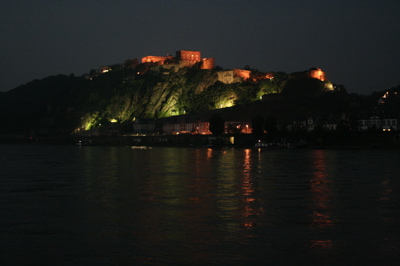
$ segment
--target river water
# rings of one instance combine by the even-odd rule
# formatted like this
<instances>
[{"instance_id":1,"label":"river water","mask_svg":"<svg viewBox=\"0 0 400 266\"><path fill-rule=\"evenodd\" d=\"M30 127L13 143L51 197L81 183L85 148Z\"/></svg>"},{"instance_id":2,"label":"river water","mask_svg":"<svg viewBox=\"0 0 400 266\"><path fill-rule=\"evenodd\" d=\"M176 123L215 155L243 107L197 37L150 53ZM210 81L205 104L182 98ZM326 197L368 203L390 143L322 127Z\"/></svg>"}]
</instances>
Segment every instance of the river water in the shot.
<instances>
[{"instance_id":1,"label":"river water","mask_svg":"<svg viewBox=\"0 0 400 266\"><path fill-rule=\"evenodd\" d=\"M161 148L32 146L0 145L0 166L0 242L1 248L0 265L308 265L399 265L400 255L400 150L287 150L261 151L253 149Z\"/></svg>"}]
</instances>

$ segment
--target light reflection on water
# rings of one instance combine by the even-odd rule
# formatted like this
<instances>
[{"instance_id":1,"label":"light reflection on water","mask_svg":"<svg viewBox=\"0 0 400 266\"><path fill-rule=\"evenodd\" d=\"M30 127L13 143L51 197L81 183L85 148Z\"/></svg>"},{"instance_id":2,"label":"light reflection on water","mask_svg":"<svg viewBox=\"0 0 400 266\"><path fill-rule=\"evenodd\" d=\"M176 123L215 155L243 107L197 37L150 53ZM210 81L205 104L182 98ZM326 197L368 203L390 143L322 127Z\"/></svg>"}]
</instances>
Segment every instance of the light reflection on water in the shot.
<instances>
[{"instance_id":1,"label":"light reflection on water","mask_svg":"<svg viewBox=\"0 0 400 266\"><path fill-rule=\"evenodd\" d=\"M310 263L315 264L390 263L399 259L399 183L398 175L400 167L396 162L400 156L398 150L298 150L264 151L249 149L219 149L171 148L131 149L127 147L105 147L1 146L3 151L1 159L2 168L0 206L2 214L1 225L1 244L5 255L0 258L1 264L121 265L130 264L255 264Z\"/></svg>"}]
</instances>

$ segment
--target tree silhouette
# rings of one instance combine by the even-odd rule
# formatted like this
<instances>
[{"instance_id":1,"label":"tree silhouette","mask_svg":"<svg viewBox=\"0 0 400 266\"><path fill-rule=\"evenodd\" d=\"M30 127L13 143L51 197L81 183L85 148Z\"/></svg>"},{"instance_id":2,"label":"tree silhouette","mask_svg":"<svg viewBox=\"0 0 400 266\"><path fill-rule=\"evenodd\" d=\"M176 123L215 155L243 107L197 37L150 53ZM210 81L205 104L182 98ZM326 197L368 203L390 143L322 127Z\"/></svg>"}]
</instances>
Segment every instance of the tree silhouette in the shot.
<instances>
[{"instance_id":1,"label":"tree silhouette","mask_svg":"<svg viewBox=\"0 0 400 266\"><path fill-rule=\"evenodd\" d=\"M219 115L218 114L214 114L211 118L210 120L210 124L209 129L210 130L212 134L217 136L223 134L223 133L225 129L225 122L223 118Z\"/></svg>"},{"instance_id":2,"label":"tree silhouette","mask_svg":"<svg viewBox=\"0 0 400 266\"><path fill-rule=\"evenodd\" d=\"M274 135L276 133L277 129L277 123L275 119L271 117L270 117L266 119L265 123L264 128L270 135Z\"/></svg>"},{"instance_id":3,"label":"tree silhouette","mask_svg":"<svg viewBox=\"0 0 400 266\"><path fill-rule=\"evenodd\" d=\"M257 137L260 138L262 136L264 129L264 123L262 115L257 115L253 118L252 123L252 134Z\"/></svg>"}]
</instances>

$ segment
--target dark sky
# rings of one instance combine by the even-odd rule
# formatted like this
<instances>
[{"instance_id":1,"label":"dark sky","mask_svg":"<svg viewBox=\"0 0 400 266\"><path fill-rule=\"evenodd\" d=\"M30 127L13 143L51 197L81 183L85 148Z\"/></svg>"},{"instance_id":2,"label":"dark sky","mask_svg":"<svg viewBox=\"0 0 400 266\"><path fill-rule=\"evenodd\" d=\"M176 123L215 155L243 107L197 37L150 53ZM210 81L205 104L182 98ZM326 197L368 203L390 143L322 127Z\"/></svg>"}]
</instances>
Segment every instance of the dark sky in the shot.
<instances>
[{"instance_id":1,"label":"dark sky","mask_svg":"<svg viewBox=\"0 0 400 266\"><path fill-rule=\"evenodd\" d=\"M137 0L2 0L0 12L0 31L1 35L0 50L0 91L7 91L32 80L58 74L71 74L80 75L104 65L122 63L127 59L140 58L147 55L160 55L173 54L180 49L202 51L202 57L214 57L217 65L227 68L242 68L246 65L261 71L281 71L289 73L316 67L322 68L333 83L344 85L349 92L368 94L374 91L385 90L400 84L400 0L321 0L317 1L279 0L260 1L212 0Z\"/></svg>"}]
</instances>

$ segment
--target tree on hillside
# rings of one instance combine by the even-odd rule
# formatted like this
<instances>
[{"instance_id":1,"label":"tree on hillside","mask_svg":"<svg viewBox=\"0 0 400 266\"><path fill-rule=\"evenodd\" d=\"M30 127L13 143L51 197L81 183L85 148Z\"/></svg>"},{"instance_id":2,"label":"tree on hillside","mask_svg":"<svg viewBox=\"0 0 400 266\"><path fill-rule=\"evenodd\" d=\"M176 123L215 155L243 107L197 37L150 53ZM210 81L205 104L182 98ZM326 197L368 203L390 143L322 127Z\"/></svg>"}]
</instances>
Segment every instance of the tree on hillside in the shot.
<instances>
[{"instance_id":1,"label":"tree on hillside","mask_svg":"<svg viewBox=\"0 0 400 266\"><path fill-rule=\"evenodd\" d=\"M217 135L215 136L221 135L224 133L225 127L225 122L223 118L219 115L218 114L214 114L211 118L210 120L210 124L209 129L213 135Z\"/></svg>"},{"instance_id":2,"label":"tree on hillside","mask_svg":"<svg viewBox=\"0 0 400 266\"><path fill-rule=\"evenodd\" d=\"M264 129L266 130L268 134L273 135L276 133L277 129L277 123L275 119L271 117L267 118L264 125Z\"/></svg>"},{"instance_id":3,"label":"tree on hillside","mask_svg":"<svg viewBox=\"0 0 400 266\"><path fill-rule=\"evenodd\" d=\"M264 129L264 123L262 115L257 115L253 118L252 123L252 134L258 138L260 138L262 136Z\"/></svg>"}]
</instances>

